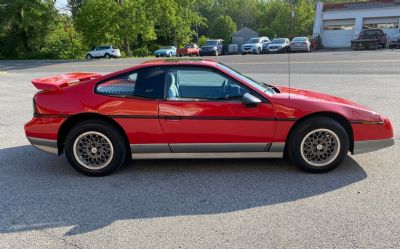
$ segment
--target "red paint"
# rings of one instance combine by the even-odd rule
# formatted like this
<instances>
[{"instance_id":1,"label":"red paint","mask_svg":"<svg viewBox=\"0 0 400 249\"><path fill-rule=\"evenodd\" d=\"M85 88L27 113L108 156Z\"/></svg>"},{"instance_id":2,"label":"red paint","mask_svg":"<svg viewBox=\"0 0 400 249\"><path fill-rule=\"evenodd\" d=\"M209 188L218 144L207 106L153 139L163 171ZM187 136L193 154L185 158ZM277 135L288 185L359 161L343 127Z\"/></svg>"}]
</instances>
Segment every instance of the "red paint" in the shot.
<instances>
[{"instance_id":1,"label":"red paint","mask_svg":"<svg viewBox=\"0 0 400 249\"><path fill-rule=\"evenodd\" d=\"M53 117L35 117L25 125L26 136L36 137L55 140L62 124L67 118L53 118L58 115L69 116L85 113L94 113L106 116L111 116L122 128L126 133L131 144L160 143L196 143L285 142L290 130L296 122L290 119L300 119L316 113L334 113L341 116L349 121L384 121L382 125L352 123L354 137L356 141L393 138L393 128L388 119L381 118L379 114L351 101L319 93L298 89L291 89L289 98L288 88L278 87L281 92L270 96L249 85L248 86L267 99L267 103L262 103L255 107L247 107L239 102L186 102L114 97L99 95L94 92L95 85L103 80L144 67L178 65L210 67L229 75L230 74L216 66L216 62L208 60L201 61L169 62L159 60L146 63L103 76L96 74L76 73L36 80L32 80L35 86L44 91L36 94L35 99L39 115L53 115ZM95 79L79 81L88 77ZM242 80L230 75L238 81ZM173 119L179 115L181 119Z\"/></svg>"}]
</instances>

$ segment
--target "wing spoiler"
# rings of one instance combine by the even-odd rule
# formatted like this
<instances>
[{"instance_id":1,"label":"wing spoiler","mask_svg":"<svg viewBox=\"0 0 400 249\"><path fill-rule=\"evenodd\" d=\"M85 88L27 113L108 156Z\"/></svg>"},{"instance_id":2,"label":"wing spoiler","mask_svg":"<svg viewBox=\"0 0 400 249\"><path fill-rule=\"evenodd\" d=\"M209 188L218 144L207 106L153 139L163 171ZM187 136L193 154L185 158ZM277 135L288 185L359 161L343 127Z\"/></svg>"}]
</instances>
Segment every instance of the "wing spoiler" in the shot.
<instances>
[{"instance_id":1,"label":"wing spoiler","mask_svg":"<svg viewBox=\"0 0 400 249\"><path fill-rule=\"evenodd\" d=\"M92 73L74 72L76 73L71 73L53 76L45 78L43 78L35 79L31 81L34 86L39 90L47 91L59 89L66 87L70 85L89 80L99 77L103 75Z\"/></svg>"}]
</instances>

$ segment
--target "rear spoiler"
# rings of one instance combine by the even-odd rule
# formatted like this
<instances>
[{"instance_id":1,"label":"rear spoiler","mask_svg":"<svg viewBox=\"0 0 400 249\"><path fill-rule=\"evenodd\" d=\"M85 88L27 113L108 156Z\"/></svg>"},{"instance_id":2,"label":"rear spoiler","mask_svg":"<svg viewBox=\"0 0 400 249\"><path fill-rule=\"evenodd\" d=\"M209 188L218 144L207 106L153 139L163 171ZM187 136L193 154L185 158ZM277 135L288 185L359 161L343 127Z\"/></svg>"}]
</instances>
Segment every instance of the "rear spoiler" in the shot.
<instances>
[{"instance_id":1,"label":"rear spoiler","mask_svg":"<svg viewBox=\"0 0 400 249\"><path fill-rule=\"evenodd\" d=\"M35 79L31 81L34 86L39 90L47 91L59 89L69 86L69 85L89 80L97 78L101 76L103 76L102 75L94 73L90 73L76 72L77 73L72 73L60 75L52 76L51 77Z\"/></svg>"}]
</instances>

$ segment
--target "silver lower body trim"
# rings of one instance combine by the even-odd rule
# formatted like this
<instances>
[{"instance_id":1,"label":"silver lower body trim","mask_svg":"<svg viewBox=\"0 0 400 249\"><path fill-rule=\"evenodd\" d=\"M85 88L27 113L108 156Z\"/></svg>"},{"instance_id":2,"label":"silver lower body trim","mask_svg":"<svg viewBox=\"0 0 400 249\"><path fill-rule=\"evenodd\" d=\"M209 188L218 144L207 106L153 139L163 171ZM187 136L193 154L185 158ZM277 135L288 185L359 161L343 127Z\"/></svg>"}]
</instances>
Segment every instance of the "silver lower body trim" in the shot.
<instances>
[{"instance_id":1,"label":"silver lower body trim","mask_svg":"<svg viewBox=\"0 0 400 249\"><path fill-rule=\"evenodd\" d=\"M395 144L395 142L394 138L389 138L391 139L376 140L356 141L354 143L354 149L353 154L359 154L366 153L382 149L388 147L389 147Z\"/></svg>"},{"instance_id":2,"label":"silver lower body trim","mask_svg":"<svg viewBox=\"0 0 400 249\"><path fill-rule=\"evenodd\" d=\"M170 147L173 153L217 153L222 152L220 153L237 152L264 152L268 150L270 143L179 143L177 144L170 144Z\"/></svg>"},{"instance_id":3,"label":"silver lower body trim","mask_svg":"<svg viewBox=\"0 0 400 249\"><path fill-rule=\"evenodd\" d=\"M32 145L36 148L42 151L52 154L57 155L59 154L58 151L57 141L55 140L46 139L30 137L27 137L27 138Z\"/></svg>"},{"instance_id":4,"label":"silver lower body trim","mask_svg":"<svg viewBox=\"0 0 400 249\"><path fill-rule=\"evenodd\" d=\"M132 158L135 159L204 159L227 158L283 158L283 152L230 152L226 153L222 152L212 153L202 153L197 153L132 153Z\"/></svg>"},{"instance_id":5,"label":"silver lower body trim","mask_svg":"<svg viewBox=\"0 0 400 249\"><path fill-rule=\"evenodd\" d=\"M130 144L133 159L185 159L220 158L282 158L285 145L285 143L183 143L179 144Z\"/></svg>"}]
</instances>

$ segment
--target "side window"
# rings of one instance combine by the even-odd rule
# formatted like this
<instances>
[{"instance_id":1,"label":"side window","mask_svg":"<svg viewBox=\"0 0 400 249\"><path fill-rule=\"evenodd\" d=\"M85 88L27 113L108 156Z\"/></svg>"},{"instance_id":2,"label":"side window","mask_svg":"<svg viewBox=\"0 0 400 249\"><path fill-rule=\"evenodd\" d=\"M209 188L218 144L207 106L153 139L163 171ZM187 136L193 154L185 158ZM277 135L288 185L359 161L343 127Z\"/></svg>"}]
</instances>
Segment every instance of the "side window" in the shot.
<instances>
[{"instance_id":1,"label":"side window","mask_svg":"<svg viewBox=\"0 0 400 249\"><path fill-rule=\"evenodd\" d=\"M205 68L181 67L183 68L173 68L168 71L166 83L166 87L167 99L174 100L211 101L215 100L232 101L240 101L244 94L249 91L231 78L211 69Z\"/></svg>"},{"instance_id":2,"label":"side window","mask_svg":"<svg viewBox=\"0 0 400 249\"><path fill-rule=\"evenodd\" d=\"M154 99L162 99L164 95L164 89L165 71L160 68L144 68L136 71L118 76L101 83L96 87L96 92L100 94L113 96L130 97L140 97Z\"/></svg>"}]
</instances>

